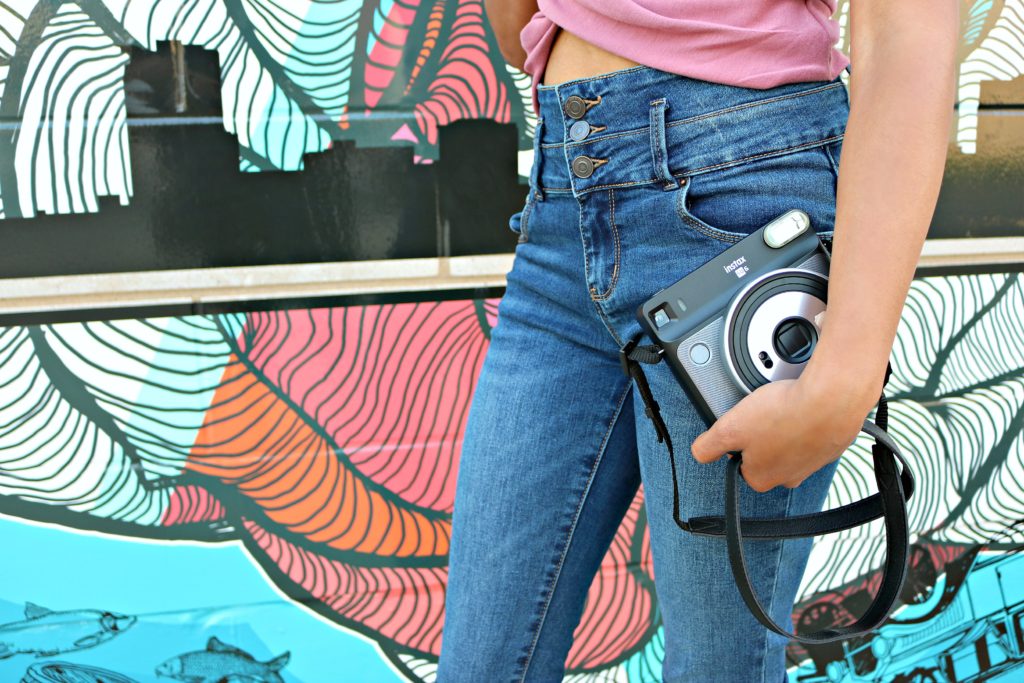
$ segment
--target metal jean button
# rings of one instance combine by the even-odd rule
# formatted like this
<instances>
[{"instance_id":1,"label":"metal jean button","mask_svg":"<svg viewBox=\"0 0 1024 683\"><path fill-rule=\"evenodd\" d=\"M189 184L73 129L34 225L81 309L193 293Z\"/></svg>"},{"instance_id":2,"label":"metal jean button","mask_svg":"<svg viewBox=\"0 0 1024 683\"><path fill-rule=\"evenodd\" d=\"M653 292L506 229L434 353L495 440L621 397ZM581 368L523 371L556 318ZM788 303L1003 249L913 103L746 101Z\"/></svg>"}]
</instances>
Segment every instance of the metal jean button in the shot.
<instances>
[{"instance_id":1,"label":"metal jean button","mask_svg":"<svg viewBox=\"0 0 1024 683\"><path fill-rule=\"evenodd\" d=\"M580 119L585 113L587 108L586 103L581 96L573 95L566 100L563 106L564 112L573 119Z\"/></svg>"},{"instance_id":2,"label":"metal jean button","mask_svg":"<svg viewBox=\"0 0 1024 683\"><path fill-rule=\"evenodd\" d=\"M573 123L569 130L569 136L575 141L580 141L586 138L591 129L589 123L583 120L580 120Z\"/></svg>"},{"instance_id":3,"label":"metal jean button","mask_svg":"<svg viewBox=\"0 0 1024 683\"><path fill-rule=\"evenodd\" d=\"M573 173L580 178L587 178L592 174L595 166L594 161L589 157L581 155L574 158L571 163Z\"/></svg>"}]
</instances>

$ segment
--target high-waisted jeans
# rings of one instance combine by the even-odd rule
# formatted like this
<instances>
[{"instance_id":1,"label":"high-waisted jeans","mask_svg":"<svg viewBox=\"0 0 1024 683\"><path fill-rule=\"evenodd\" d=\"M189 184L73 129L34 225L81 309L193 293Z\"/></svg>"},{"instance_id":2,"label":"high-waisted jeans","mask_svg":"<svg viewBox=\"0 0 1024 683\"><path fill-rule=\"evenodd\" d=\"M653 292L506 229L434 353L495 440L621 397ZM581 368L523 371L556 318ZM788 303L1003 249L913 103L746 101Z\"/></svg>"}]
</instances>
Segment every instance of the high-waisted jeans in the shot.
<instances>
[{"instance_id":1,"label":"high-waisted jeans","mask_svg":"<svg viewBox=\"0 0 1024 683\"><path fill-rule=\"evenodd\" d=\"M601 680L640 681L629 662L662 623L661 680L671 683L779 683L785 680L785 639L767 631L750 615L732 579L724 538L691 535L673 523L671 469L665 443L659 442L635 387L619 367L618 348L640 329L634 314L638 304L788 209L804 209L819 235L834 231L838 163L849 109L848 93L840 78L754 89L703 81L642 65L538 88L540 107L528 197L508 225L520 237L465 426L455 497L438 683L561 682L565 673L623 669ZM688 447L706 427L665 362L644 368L675 445L682 518L724 514L724 458L711 465L696 463ZM776 622L792 627L790 612L808 560L812 539L748 541L745 546L755 588ZM748 516L783 516L821 510L837 464L832 462L794 489L779 487L761 494L741 483L741 513ZM600 567L603 591L590 596L606 603L581 622L589 591ZM588 645L568 662L577 625ZM645 516L630 509L641 483ZM646 532L653 567L644 566ZM633 525L623 545L623 517Z\"/></svg>"}]
</instances>

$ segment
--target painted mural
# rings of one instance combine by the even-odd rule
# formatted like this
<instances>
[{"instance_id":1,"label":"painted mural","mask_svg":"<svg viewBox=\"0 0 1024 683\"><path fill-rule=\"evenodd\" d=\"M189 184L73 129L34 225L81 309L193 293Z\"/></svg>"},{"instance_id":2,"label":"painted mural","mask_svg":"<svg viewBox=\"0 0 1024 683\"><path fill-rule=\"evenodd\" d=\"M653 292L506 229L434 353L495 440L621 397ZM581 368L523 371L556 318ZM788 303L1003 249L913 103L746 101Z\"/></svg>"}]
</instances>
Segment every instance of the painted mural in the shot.
<instances>
[{"instance_id":1,"label":"painted mural","mask_svg":"<svg viewBox=\"0 0 1024 683\"><path fill-rule=\"evenodd\" d=\"M498 299L491 298L0 326L0 681L99 683L238 680L278 683L433 681L440 646L450 521L463 425L497 312ZM360 147L411 147L410 164L438 166L440 128L466 118L516 125L521 174L528 170L534 125L528 77L503 62L478 0L411 2L347 0L0 0L0 219L98 212L100 198L134 201L128 123L146 118L147 82L125 78L131 52L169 46L173 60L185 46L215 53L220 76L217 124L236 138L240 174L304 170L306 158L352 140ZM1019 272L921 277L913 283L892 357L890 428L914 459L919 488L910 505L914 539L911 573L895 615L883 628L863 639L788 651L792 683L908 683L1024 680L1024 276ZM657 683L664 651L641 487L596 577L566 665L572 683ZM955 143L960 154L977 154L982 88L1002 104L1017 105L1024 71L1024 0L963 0ZM816 540L792 619L802 631L843 623L862 610L877 584L884 545L878 523ZM827 505L840 505L868 494L872 485L868 444L859 441L843 459ZM840 2L841 47L848 52L848 2ZM189 79L174 81L186 100ZM603 607L620 604L615 620ZM1024 206L1008 210L1019 222Z\"/></svg>"},{"instance_id":2,"label":"painted mural","mask_svg":"<svg viewBox=\"0 0 1024 683\"><path fill-rule=\"evenodd\" d=\"M335 140L357 140L363 145L413 145L415 163L429 163L436 158L438 128L461 118L487 118L502 122L525 122L529 78L508 71L487 28L482 1L463 0L405 3L392 2L290 0L287 4L264 0L3 0L0 4L0 118L15 124L0 139L0 193L3 217L32 216L37 213L97 212L97 196L116 196L126 205L132 194L126 119L124 79L128 45L154 50L159 40L197 46L217 52L220 65L224 128L238 138L240 171L301 170L304 155L327 150Z\"/></svg>"},{"instance_id":3,"label":"painted mural","mask_svg":"<svg viewBox=\"0 0 1024 683\"><path fill-rule=\"evenodd\" d=\"M497 311L497 299L479 299L8 327L0 330L0 527L7 558L0 568L0 677L4 680L108 680L88 671L107 669L129 680L221 680L196 676L246 676L259 681L432 681L440 645L450 520L463 424ZM911 575L893 620L869 638L807 649L791 645L792 681L971 681L1024 673L1024 490L1024 278L1019 273L918 278L914 283L893 353L890 430L913 456L919 488L910 505L915 540ZM659 682L662 645L641 488L592 586L567 664L573 681ZM884 545L880 526L858 528L816 540L793 622L805 630L843 622L860 611L876 583ZM871 492L869 444L858 441L843 459L827 504L838 506ZM629 594L628 620L603 607L610 598Z\"/></svg>"},{"instance_id":4,"label":"painted mural","mask_svg":"<svg viewBox=\"0 0 1024 683\"><path fill-rule=\"evenodd\" d=\"M238 138L240 171L302 170L304 155L322 152L341 140L354 140L361 146L413 146L413 163L426 164L437 160L438 129L460 119L486 119L518 125L520 151L529 154L535 121L529 98L529 77L505 63L489 30L481 0L434 0L430 2L288 0L288 4L263 0L1 0L0 11L0 147L0 218L98 211L98 196L115 196L126 206L133 194L127 128L125 68L129 46L154 51L160 41L205 48L217 53L220 66L223 127ZM1024 0L963 0L956 141L962 153L974 154L977 141L977 116L982 83L1011 81L1024 74ZM848 1L838 7L842 48L849 54Z\"/></svg>"}]
</instances>

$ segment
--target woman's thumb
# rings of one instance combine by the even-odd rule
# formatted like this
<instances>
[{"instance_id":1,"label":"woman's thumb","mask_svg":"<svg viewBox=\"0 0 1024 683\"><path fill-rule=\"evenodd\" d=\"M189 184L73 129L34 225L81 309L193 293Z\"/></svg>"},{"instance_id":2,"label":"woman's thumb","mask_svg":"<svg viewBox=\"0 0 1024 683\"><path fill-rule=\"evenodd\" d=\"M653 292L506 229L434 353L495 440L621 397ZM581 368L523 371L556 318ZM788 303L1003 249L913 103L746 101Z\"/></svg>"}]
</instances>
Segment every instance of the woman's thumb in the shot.
<instances>
[{"instance_id":1,"label":"woman's thumb","mask_svg":"<svg viewBox=\"0 0 1024 683\"><path fill-rule=\"evenodd\" d=\"M728 418L724 416L712 425L709 429L698 436L691 445L691 453L695 460L702 463L709 463L718 460L729 450L739 450L730 436L733 430L729 429L730 425L726 424Z\"/></svg>"}]
</instances>

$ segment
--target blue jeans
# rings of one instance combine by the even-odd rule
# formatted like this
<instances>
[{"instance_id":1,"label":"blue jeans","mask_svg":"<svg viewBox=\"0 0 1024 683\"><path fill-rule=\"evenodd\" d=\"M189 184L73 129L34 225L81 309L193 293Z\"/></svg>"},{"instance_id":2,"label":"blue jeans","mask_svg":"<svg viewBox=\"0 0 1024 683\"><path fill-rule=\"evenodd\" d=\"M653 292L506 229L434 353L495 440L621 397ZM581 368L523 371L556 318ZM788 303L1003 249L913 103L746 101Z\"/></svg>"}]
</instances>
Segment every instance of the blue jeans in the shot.
<instances>
[{"instance_id":1,"label":"blue jeans","mask_svg":"<svg viewBox=\"0 0 1024 683\"><path fill-rule=\"evenodd\" d=\"M445 618L437 680L441 683L561 682L589 589L642 482L655 582L630 583L657 594L649 624L663 624L662 680L671 683L778 683L785 680L785 639L767 631L748 613L731 575L724 538L690 535L673 523L671 469L665 444L659 442L638 393L620 368L617 351L639 328L636 306L786 210L803 209L820 235L834 230L838 162L850 104L842 80L791 83L764 90L724 85L637 66L539 88L540 112L529 192L522 210L510 217L509 228L520 236L465 427L453 514ZM696 463L688 447L706 427L665 362L644 368L675 445L683 517L724 514L724 458L713 464ZM811 539L750 541L746 545L753 583L774 619L787 626L811 546ZM742 483L741 507L743 515L782 516L821 510L837 464L833 462L793 489L781 487L759 494ZM610 669L634 653L642 640L609 627L569 671ZM620 557L619 572L638 572L639 539ZM627 612L644 601L635 592L607 604ZM603 624L615 622L608 614L597 613Z\"/></svg>"}]
</instances>

